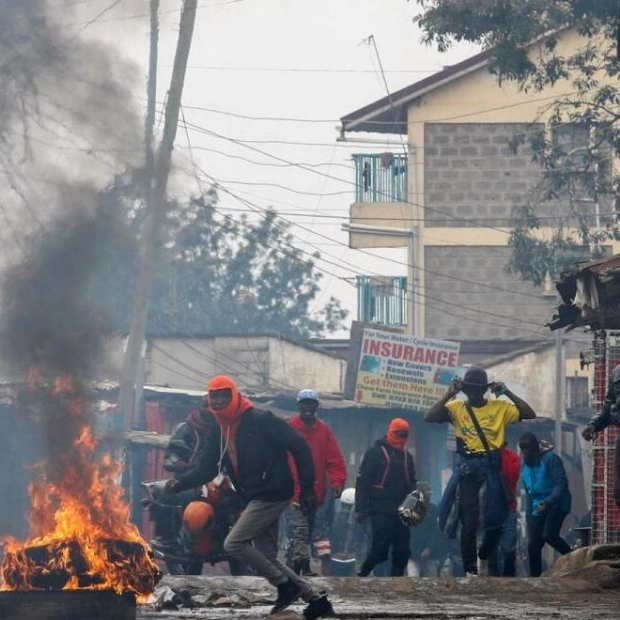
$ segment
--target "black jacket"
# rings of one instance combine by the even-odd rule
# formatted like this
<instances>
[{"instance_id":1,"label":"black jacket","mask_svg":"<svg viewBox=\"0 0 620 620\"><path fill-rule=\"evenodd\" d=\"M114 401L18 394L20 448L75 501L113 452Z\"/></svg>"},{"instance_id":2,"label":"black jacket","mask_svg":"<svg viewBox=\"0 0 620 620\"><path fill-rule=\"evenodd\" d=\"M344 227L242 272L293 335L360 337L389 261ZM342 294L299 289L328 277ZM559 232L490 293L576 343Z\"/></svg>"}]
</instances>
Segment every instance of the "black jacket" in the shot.
<instances>
[{"instance_id":1,"label":"black jacket","mask_svg":"<svg viewBox=\"0 0 620 620\"><path fill-rule=\"evenodd\" d=\"M293 456L298 470L302 496L314 493L315 474L310 449L307 444L292 427L269 411L251 408L243 414L236 433L236 444L238 459L238 467L236 472L227 453L222 456L221 467L218 467L222 447L221 428L217 425L214 433L210 435L201 450L195 468L176 477L180 481L179 491L204 484L217 476L221 468L225 468L237 491L245 501L258 500L272 502L289 500L293 497L294 483L288 461L288 452Z\"/></svg>"},{"instance_id":2,"label":"black jacket","mask_svg":"<svg viewBox=\"0 0 620 620\"><path fill-rule=\"evenodd\" d=\"M408 451L398 450L392 447L385 439L380 439L365 453L360 466L356 483L356 512L381 513L395 514L398 508L408 493L416 487L416 475L413 457Z\"/></svg>"},{"instance_id":3,"label":"black jacket","mask_svg":"<svg viewBox=\"0 0 620 620\"><path fill-rule=\"evenodd\" d=\"M198 410L194 410L188 416L185 421L179 424L174 430L166 449L163 466L165 471L177 473L189 470L195 463L201 448L208 435L214 433L218 423L210 413Z\"/></svg>"},{"instance_id":4,"label":"black jacket","mask_svg":"<svg viewBox=\"0 0 620 620\"><path fill-rule=\"evenodd\" d=\"M604 402L600 412L591 419L589 423L597 432L606 428L610 425L620 426L620 365L617 365L612 371Z\"/></svg>"}]
</instances>

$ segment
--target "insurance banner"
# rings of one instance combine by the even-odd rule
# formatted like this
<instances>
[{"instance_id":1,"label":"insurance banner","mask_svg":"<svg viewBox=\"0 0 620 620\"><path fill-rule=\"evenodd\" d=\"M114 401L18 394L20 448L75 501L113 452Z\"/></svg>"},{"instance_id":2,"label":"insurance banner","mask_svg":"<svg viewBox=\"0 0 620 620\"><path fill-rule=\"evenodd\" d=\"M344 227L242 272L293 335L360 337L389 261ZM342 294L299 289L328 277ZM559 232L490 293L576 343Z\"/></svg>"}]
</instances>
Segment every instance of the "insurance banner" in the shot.
<instances>
[{"instance_id":1,"label":"insurance banner","mask_svg":"<svg viewBox=\"0 0 620 620\"><path fill-rule=\"evenodd\" d=\"M418 410L425 411L444 393L457 370L460 344L455 342L424 338L370 329L365 329L362 344L355 391L355 401L360 403Z\"/></svg>"}]
</instances>

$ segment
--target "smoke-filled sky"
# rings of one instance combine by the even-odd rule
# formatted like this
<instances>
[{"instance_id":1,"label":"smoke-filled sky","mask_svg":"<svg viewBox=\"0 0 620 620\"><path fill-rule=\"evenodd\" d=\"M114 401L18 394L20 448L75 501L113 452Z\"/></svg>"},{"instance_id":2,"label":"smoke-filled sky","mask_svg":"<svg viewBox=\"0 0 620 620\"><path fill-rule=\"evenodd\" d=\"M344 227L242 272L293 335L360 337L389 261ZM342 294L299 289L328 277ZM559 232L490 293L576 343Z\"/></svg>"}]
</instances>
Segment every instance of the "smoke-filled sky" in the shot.
<instances>
[{"instance_id":1,"label":"smoke-filled sky","mask_svg":"<svg viewBox=\"0 0 620 620\"><path fill-rule=\"evenodd\" d=\"M183 101L187 132L182 124L175 149L177 173L171 188L182 193L195 192L216 180L219 184L220 207L234 218L246 212L252 216L271 205L294 225L295 243L309 253L319 250L326 260L318 262L324 274L323 291L316 303L318 308L332 295L343 300L355 319L356 295L349 279L358 274L406 275L404 250L378 250L365 253L348 249L347 234L341 231L353 199L354 173L350 154L391 150L402 153L403 143L393 136L391 144L337 144L339 117L386 95L386 87L379 66L380 61L391 93L475 52L472 46L461 46L444 55L420 44L420 34L410 20L417 10L417 3L404 0L199 0L196 27L190 56ZM149 0L141 0L130 11L123 1L89 26L82 35L116 44L147 70ZM161 109L169 84L182 0L161 0L160 14L161 26L158 101ZM82 4L82 23L94 18L97 11L89 1ZM145 82L137 85L139 101L144 102ZM377 49L367 41L372 34Z\"/></svg>"},{"instance_id":2,"label":"smoke-filled sky","mask_svg":"<svg viewBox=\"0 0 620 620\"><path fill-rule=\"evenodd\" d=\"M63 205L61 199L68 185L101 187L128 164L140 162L142 133L141 107L135 98L133 88L141 79L140 69L125 57L121 49L92 40L86 41L78 26L70 28L66 25L78 19L78 8L105 6L104 1L82 2L75 0L0 0L0 155L0 172L4 177L0 186L1 219L0 234L3 249L0 266L15 259L15 253L23 250L22 238L24 233L43 229Z\"/></svg>"}]
</instances>

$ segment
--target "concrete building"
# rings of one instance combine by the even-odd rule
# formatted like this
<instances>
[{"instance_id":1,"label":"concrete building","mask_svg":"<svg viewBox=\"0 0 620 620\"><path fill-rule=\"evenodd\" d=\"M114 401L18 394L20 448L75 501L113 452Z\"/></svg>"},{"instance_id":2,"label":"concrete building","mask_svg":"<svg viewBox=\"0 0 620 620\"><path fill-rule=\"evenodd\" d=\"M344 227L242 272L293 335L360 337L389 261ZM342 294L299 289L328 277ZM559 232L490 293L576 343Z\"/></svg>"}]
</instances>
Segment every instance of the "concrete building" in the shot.
<instances>
[{"instance_id":1,"label":"concrete building","mask_svg":"<svg viewBox=\"0 0 620 620\"><path fill-rule=\"evenodd\" d=\"M574 166L589 137L573 125L548 125L549 103L572 89L569 80L540 93L522 91L512 82L499 83L489 71L491 54L485 51L342 117L342 139L362 133L403 136L403 149L393 153L360 154L354 157L356 169L356 201L350 206L349 245L355 248L407 247L409 268L406 287L405 321L397 313L385 320L379 311L386 298L396 295L392 288L375 283L374 307L360 306L360 320L405 324L410 334L453 340L553 338L549 331L540 327L550 319L555 297L505 271L511 252L507 245L514 219L513 209L526 203L542 176L527 137L538 131L549 132L569 154L567 165ZM577 50L581 38L571 29L559 34L557 54L561 56ZM586 199L582 208L596 211L596 222L600 223L612 208ZM539 214L557 217L561 204L542 205ZM523 134L527 138L515 149L511 143ZM360 285L372 288L373 281Z\"/></svg>"},{"instance_id":2,"label":"concrete building","mask_svg":"<svg viewBox=\"0 0 620 620\"><path fill-rule=\"evenodd\" d=\"M192 390L204 390L210 378L218 374L231 375L245 393L295 392L304 387L314 389L325 394L338 394L343 392L346 361L312 344L294 341L278 334L251 334L253 335L219 336L198 338L177 336L153 338L149 340L146 353L144 374L146 384Z\"/></svg>"}]
</instances>

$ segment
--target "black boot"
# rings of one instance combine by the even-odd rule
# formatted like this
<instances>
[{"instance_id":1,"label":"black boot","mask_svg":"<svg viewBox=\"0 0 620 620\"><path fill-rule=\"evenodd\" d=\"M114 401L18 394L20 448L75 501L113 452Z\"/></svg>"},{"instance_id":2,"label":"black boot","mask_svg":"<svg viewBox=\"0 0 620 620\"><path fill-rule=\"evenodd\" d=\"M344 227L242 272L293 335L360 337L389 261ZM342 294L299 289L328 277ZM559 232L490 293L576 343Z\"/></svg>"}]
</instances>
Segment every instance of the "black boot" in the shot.
<instances>
[{"instance_id":1,"label":"black boot","mask_svg":"<svg viewBox=\"0 0 620 620\"><path fill-rule=\"evenodd\" d=\"M612 568L619 569L620 569L620 560L617 560L613 562L608 565Z\"/></svg>"},{"instance_id":2,"label":"black boot","mask_svg":"<svg viewBox=\"0 0 620 620\"><path fill-rule=\"evenodd\" d=\"M318 576L318 574L312 571L310 567L310 559L305 559L299 563L300 571L298 574L309 577Z\"/></svg>"},{"instance_id":3,"label":"black boot","mask_svg":"<svg viewBox=\"0 0 620 620\"><path fill-rule=\"evenodd\" d=\"M362 565L360 569L357 574L360 577L364 577L368 576L374 567L374 566L370 565L365 561Z\"/></svg>"},{"instance_id":4,"label":"black boot","mask_svg":"<svg viewBox=\"0 0 620 620\"><path fill-rule=\"evenodd\" d=\"M325 595L310 602L304 610L303 615L304 620L315 620L319 618L337 617L331 604L326 595Z\"/></svg>"},{"instance_id":5,"label":"black boot","mask_svg":"<svg viewBox=\"0 0 620 620\"><path fill-rule=\"evenodd\" d=\"M275 614L285 609L295 601L301 595L301 587L289 580L288 580L277 586L278 594L274 606L269 614Z\"/></svg>"}]
</instances>

